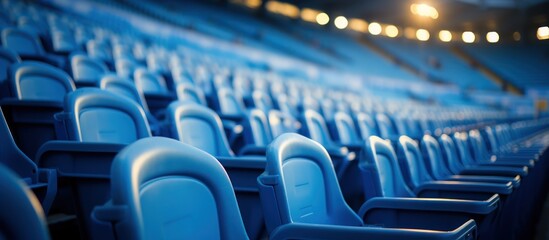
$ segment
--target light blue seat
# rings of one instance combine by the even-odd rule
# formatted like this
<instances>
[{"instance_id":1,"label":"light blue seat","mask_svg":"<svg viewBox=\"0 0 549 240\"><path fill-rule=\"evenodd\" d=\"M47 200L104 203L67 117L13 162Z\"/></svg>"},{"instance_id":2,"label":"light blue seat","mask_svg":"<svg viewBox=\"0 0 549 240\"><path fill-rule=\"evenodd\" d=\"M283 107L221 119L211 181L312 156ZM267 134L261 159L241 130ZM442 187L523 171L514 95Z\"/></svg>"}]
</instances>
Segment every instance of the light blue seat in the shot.
<instances>
[{"instance_id":1,"label":"light blue seat","mask_svg":"<svg viewBox=\"0 0 549 240\"><path fill-rule=\"evenodd\" d=\"M362 141L366 141L370 136L379 136L376 123L373 118L369 114L365 113L357 113L354 119L356 121L356 125L359 131Z\"/></svg>"},{"instance_id":2,"label":"light blue seat","mask_svg":"<svg viewBox=\"0 0 549 240\"><path fill-rule=\"evenodd\" d=\"M154 137L140 140L128 146L118 154L112 164L111 176L111 200L107 205L96 207L93 213L94 218L112 223L118 239L248 239L229 177L220 163L213 157L205 152L186 144L167 138Z\"/></svg>"},{"instance_id":3,"label":"light blue seat","mask_svg":"<svg viewBox=\"0 0 549 240\"><path fill-rule=\"evenodd\" d=\"M9 170L0 163L0 192L2 196L0 199L0 238L5 239L25 239L46 240L50 239L44 213L36 198L20 178L13 172Z\"/></svg>"},{"instance_id":4,"label":"light blue seat","mask_svg":"<svg viewBox=\"0 0 549 240\"><path fill-rule=\"evenodd\" d=\"M69 56L70 62L70 67L71 73L76 85L79 87L88 86L97 86L101 78L109 72L107 67L102 61L86 56L88 55L76 53Z\"/></svg>"},{"instance_id":5,"label":"light blue seat","mask_svg":"<svg viewBox=\"0 0 549 240\"><path fill-rule=\"evenodd\" d=\"M165 79L160 75L149 71L145 68L138 68L134 70L133 75L134 82L137 89L144 96L150 111L155 116L161 118L164 114L166 107L175 99L169 90L166 83Z\"/></svg>"},{"instance_id":6,"label":"light blue seat","mask_svg":"<svg viewBox=\"0 0 549 240\"><path fill-rule=\"evenodd\" d=\"M325 149L318 143L297 134L287 133L276 138L269 146L265 171L258 179L262 203L266 218L266 224L270 239L418 239L453 239L474 238L475 232L474 221L461 218L448 217L442 214L437 216L446 219L437 229L421 230L429 224L421 225L420 221L399 221L399 209L402 205L388 203L384 205L383 200L370 203L364 211L361 219L345 202L341 194L334 169L329 156ZM407 211L402 208L404 212L409 211L414 212L419 211L410 207ZM370 225L377 225L377 227L367 227Z\"/></svg>"},{"instance_id":7,"label":"light blue seat","mask_svg":"<svg viewBox=\"0 0 549 240\"><path fill-rule=\"evenodd\" d=\"M150 137L151 133L145 114L141 107L131 99L97 88L80 88L66 96L64 106L64 111L58 115L58 119L63 121L62 127L66 132L67 141L48 141L39 150L37 156L37 163L39 167L56 169L61 183L64 183L58 187L71 194L67 197L75 202L74 203L82 234L91 238L112 239L112 232L109 225L97 225L91 220L90 215L92 208L109 200L109 187L111 164L114 156L125 146L142 138Z\"/></svg>"},{"instance_id":8,"label":"light blue seat","mask_svg":"<svg viewBox=\"0 0 549 240\"><path fill-rule=\"evenodd\" d=\"M268 120L271 132L274 138L278 137L284 133L297 133L301 127L301 123L294 118L291 114L278 110L271 110L268 114Z\"/></svg>"},{"instance_id":9,"label":"light blue seat","mask_svg":"<svg viewBox=\"0 0 549 240\"><path fill-rule=\"evenodd\" d=\"M191 83L178 83L176 87L176 91L177 97L179 101L189 101L206 106L207 106L207 104L205 96L202 90L198 88Z\"/></svg>"},{"instance_id":10,"label":"light blue seat","mask_svg":"<svg viewBox=\"0 0 549 240\"><path fill-rule=\"evenodd\" d=\"M80 50L80 46L77 43L71 31L65 30L55 29L50 31L52 48L55 53L63 54L67 54L71 52Z\"/></svg>"},{"instance_id":11,"label":"light blue seat","mask_svg":"<svg viewBox=\"0 0 549 240\"><path fill-rule=\"evenodd\" d=\"M375 119L378 130L379 136L385 139L389 139L393 142L397 142L398 140L399 134L396 129L393 122L387 115L382 113L379 113L375 115Z\"/></svg>"},{"instance_id":12,"label":"light blue seat","mask_svg":"<svg viewBox=\"0 0 549 240\"><path fill-rule=\"evenodd\" d=\"M247 116L242 124L244 129L243 132L243 140L241 146L238 151L238 155L256 155L265 156L266 150L267 145L272 142L273 138L268 121L267 117L263 111L259 109L254 108L247 111Z\"/></svg>"},{"instance_id":13,"label":"light blue seat","mask_svg":"<svg viewBox=\"0 0 549 240\"><path fill-rule=\"evenodd\" d=\"M359 165L363 178L364 191L366 199L385 198L413 198L426 203L440 204L440 210L462 214L468 218L474 218L479 227L479 237L483 239L492 237L497 226L492 223L497 218L500 201L499 193L510 194L512 190L512 184L491 184L471 182L441 181L436 182L419 180L419 175L427 172L409 172L416 176L415 182L420 184L411 189L406 183L394 150L390 142L372 135L368 140L359 160ZM419 151L415 151L407 157L421 159ZM414 141L409 139L401 139L406 143L410 144ZM407 165L412 169L417 165ZM425 221L418 217L417 221ZM432 223L434 227L438 223Z\"/></svg>"},{"instance_id":14,"label":"light blue seat","mask_svg":"<svg viewBox=\"0 0 549 240\"><path fill-rule=\"evenodd\" d=\"M171 136L183 142L198 148L214 156L222 163L229 175L233 184L239 204L244 223L249 237L255 239L260 237L264 228L263 216L260 205L256 179L264 170L265 164L265 156L235 156L229 145L222 127L221 121L215 112L204 106L198 104L178 101L170 104L167 111L167 121L171 129Z\"/></svg>"},{"instance_id":15,"label":"light blue seat","mask_svg":"<svg viewBox=\"0 0 549 240\"><path fill-rule=\"evenodd\" d=\"M86 50L88 55L92 58L97 59L103 61L107 63L113 63L110 47L108 44L94 39L91 39L86 42Z\"/></svg>"},{"instance_id":16,"label":"light blue seat","mask_svg":"<svg viewBox=\"0 0 549 240\"><path fill-rule=\"evenodd\" d=\"M3 103L3 109L5 113L6 119L12 128L12 132L19 147L29 158L34 159L38 149L44 142L58 138L55 129L55 125L54 114L62 110L62 103L66 94L74 91L75 87L72 78L62 70L45 63L32 61L24 61L12 65L10 69L9 86L12 95L12 99L5 99Z\"/></svg>"}]
</instances>

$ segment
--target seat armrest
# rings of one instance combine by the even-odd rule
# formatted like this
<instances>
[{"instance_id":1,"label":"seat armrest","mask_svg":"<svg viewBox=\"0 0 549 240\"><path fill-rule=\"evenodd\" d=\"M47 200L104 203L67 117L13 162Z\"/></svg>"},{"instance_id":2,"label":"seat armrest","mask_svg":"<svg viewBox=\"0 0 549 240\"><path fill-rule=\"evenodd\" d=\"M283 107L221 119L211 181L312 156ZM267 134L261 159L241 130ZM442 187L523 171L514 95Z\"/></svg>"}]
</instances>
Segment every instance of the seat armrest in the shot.
<instances>
[{"instance_id":1,"label":"seat armrest","mask_svg":"<svg viewBox=\"0 0 549 240\"><path fill-rule=\"evenodd\" d=\"M431 181L423 184L415 189L416 195L421 195L422 192L427 191L436 191L461 192L465 193L469 192L480 193L478 192L487 193L495 193L503 195L508 195L512 193L513 189L513 185L511 182L503 183L495 183L473 182L447 181Z\"/></svg>"},{"instance_id":2,"label":"seat armrest","mask_svg":"<svg viewBox=\"0 0 549 240\"><path fill-rule=\"evenodd\" d=\"M458 239L462 240L467 239L473 239L476 234L476 225L473 219L465 222L456 228L450 229L446 231L440 231L417 229L391 228L359 227L332 225L311 224L301 223L293 223L282 225L275 229L270 235L270 239L276 240L283 239L317 239L321 240L336 239L347 239L351 240L368 239Z\"/></svg>"},{"instance_id":3,"label":"seat armrest","mask_svg":"<svg viewBox=\"0 0 549 240\"><path fill-rule=\"evenodd\" d=\"M359 210L359 214L363 219L369 211L380 208L400 210L415 210L419 212L426 211L430 212L434 211L444 213L450 213L452 212L474 214L489 214L497 208L499 204L499 195L494 193L491 197L484 201L472 200L450 199L426 198L398 198L376 197L370 199L363 204Z\"/></svg>"}]
</instances>

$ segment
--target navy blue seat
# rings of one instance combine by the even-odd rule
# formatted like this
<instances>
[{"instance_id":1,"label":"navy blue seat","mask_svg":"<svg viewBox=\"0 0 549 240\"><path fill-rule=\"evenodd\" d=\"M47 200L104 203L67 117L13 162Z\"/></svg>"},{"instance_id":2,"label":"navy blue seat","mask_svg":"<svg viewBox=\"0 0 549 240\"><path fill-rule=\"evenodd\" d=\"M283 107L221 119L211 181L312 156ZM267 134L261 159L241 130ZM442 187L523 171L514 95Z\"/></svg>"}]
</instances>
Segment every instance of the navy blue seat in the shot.
<instances>
[{"instance_id":1,"label":"navy blue seat","mask_svg":"<svg viewBox=\"0 0 549 240\"><path fill-rule=\"evenodd\" d=\"M101 78L109 72L107 67L102 61L95 59L91 58L84 54L77 53L73 54L69 57L71 73L77 87L92 86L97 86Z\"/></svg>"},{"instance_id":2,"label":"navy blue seat","mask_svg":"<svg viewBox=\"0 0 549 240\"><path fill-rule=\"evenodd\" d=\"M2 104L6 119L11 127L16 142L21 150L30 158L34 160L37 149L46 141L57 139L57 134L55 130L55 125L54 114L62 110L62 104L65 94L74 91L75 87L72 78L62 70L45 63L30 61L26 61L14 64L10 68L9 86L13 98L9 99L3 99Z\"/></svg>"},{"instance_id":3,"label":"navy blue seat","mask_svg":"<svg viewBox=\"0 0 549 240\"><path fill-rule=\"evenodd\" d=\"M264 170L265 164L265 160L264 156L234 156L233 152L230 148L219 117L211 110L204 106L193 103L177 101L169 105L167 112L167 121L171 129L172 137L198 148L214 156L222 163L229 175L233 184L239 204L241 212L249 238L255 239L260 237L264 228L263 219L257 186L256 179Z\"/></svg>"},{"instance_id":4,"label":"navy blue seat","mask_svg":"<svg viewBox=\"0 0 549 240\"><path fill-rule=\"evenodd\" d=\"M72 32L66 30L54 29L50 31L52 48L53 52L60 54L68 55L71 52L80 50L80 46L77 44Z\"/></svg>"},{"instance_id":5,"label":"navy blue seat","mask_svg":"<svg viewBox=\"0 0 549 240\"><path fill-rule=\"evenodd\" d=\"M0 47L0 99L5 98L12 96L10 89L10 84L8 83L9 79L9 70L11 65L21 62L21 59L17 53L13 50L2 47Z\"/></svg>"},{"instance_id":6,"label":"navy blue seat","mask_svg":"<svg viewBox=\"0 0 549 240\"><path fill-rule=\"evenodd\" d=\"M129 98L96 88L80 88L66 96L64 104L64 111L57 116L63 121L62 128L66 133L67 141L48 141L39 150L37 156L37 163L39 167L56 169L61 183L59 187L70 193L67 197L74 201L79 222L82 227L81 233L92 238L112 238L112 232L109 225L96 225L91 221L90 214L94 206L105 203L109 198L110 167L114 156L128 144L132 143L139 139L151 136L150 129L144 112L138 104Z\"/></svg>"},{"instance_id":7,"label":"navy blue seat","mask_svg":"<svg viewBox=\"0 0 549 240\"><path fill-rule=\"evenodd\" d=\"M27 239L46 240L50 239L44 213L36 198L20 178L16 174L0 164L0 192L2 196L0 199L0 237L4 239Z\"/></svg>"},{"instance_id":8,"label":"navy blue seat","mask_svg":"<svg viewBox=\"0 0 549 240\"><path fill-rule=\"evenodd\" d=\"M411 189L407 184L405 180L395 153L391 143L376 136L372 136L366 143L365 149L359 160L359 167L363 176L364 191L366 199L379 198L415 198L422 201L429 202L433 204L444 203L444 207L441 206L440 210L453 211L459 212L471 218L474 218L479 227L479 235L481 239L486 239L490 238L494 235L495 227L492 222L497 215L497 211L500 201L498 193L510 194L512 190L512 185L510 182L506 184L491 184L471 182L441 181L434 182L431 180L425 181L419 180L418 174L425 174L427 171L419 172L411 172L413 176L416 176L415 181L418 185ZM421 160L417 146L414 152L407 157L414 158ZM402 139L404 143L410 144L414 141L408 138L409 141ZM414 170L416 165L408 165L409 169Z\"/></svg>"},{"instance_id":9,"label":"navy blue seat","mask_svg":"<svg viewBox=\"0 0 549 240\"><path fill-rule=\"evenodd\" d=\"M4 28L1 33L1 42L3 47L8 48L14 51L24 60L34 60L43 61L51 64L61 68L65 67L65 61L63 58L46 53L39 39L39 37L30 32L26 31L22 29L14 28Z\"/></svg>"},{"instance_id":10,"label":"navy blue seat","mask_svg":"<svg viewBox=\"0 0 549 240\"><path fill-rule=\"evenodd\" d=\"M93 213L94 218L111 223L119 239L153 239L157 238L176 239L248 239L229 177L219 162L213 157L205 152L186 144L171 139L157 137L140 140L123 149L115 158L112 165L111 176L111 200L107 205L96 207Z\"/></svg>"},{"instance_id":11,"label":"navy blue seat","mask_svg":"<svg viewBox=\"0 0 549 240\"><path fill-rule=\"evenodd\" d=\"M429 223L420 217L423 210L406 205L386 202L381 199L367 203L361 217L352 211L342 197L335 172L329 156L325 149L319 144L305 137L296 134L288 133L277 137L269 147L267 154L267 165L264 172L258 179L267 228L271 239L419 239L451 239L474 238L475 232L474 221L441 213L432 215L446 220L438 224L434 220ZM416 219L407 218L408 214L414 215ZM370 225L384 226L382 227L367 227ZM421 230L428 227L432 230Z\"/></svg>"}]
</instances>

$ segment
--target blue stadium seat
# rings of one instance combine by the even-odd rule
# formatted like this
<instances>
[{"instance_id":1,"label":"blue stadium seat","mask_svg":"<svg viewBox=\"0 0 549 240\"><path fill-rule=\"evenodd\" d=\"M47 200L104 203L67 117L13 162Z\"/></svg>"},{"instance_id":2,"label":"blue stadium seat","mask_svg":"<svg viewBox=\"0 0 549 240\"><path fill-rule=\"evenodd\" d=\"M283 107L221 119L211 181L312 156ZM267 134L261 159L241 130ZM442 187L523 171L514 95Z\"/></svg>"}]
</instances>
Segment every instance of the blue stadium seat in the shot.
<instances>
[{"instance_id":1,"label":"blue stadium seat","mask_svg":"<svg viewBox=\"0 0 549 240\"><path fill-rule=\"evenodd\" d=\"M9 79L9 70L12 64L21 62L21 58L19 57L17 53L10 49L2 47L0 47L0 99L5 98L12 96L10 89L10 84L8 83Z\"/></svg>"},{"instance_id":2,"label":"blue stadium seat","mask_svg":"<svg viewBox=\"0 0 549 240\"><path fill-rule=\"evenodd\" d=\"M490 238L494 236L495 226L493 222L497 215L497 211L500 201L498 193L510 194L512 190L512 184L510 183L500 185L471 182L464 183L460 182L445 181L433 182L421 182L420 185L412 189L405 182L398 160L391 143L376 136L372 136L366 143L365 149L359 159L359 167L363 176L365 197L369 200L376 197L387 198L413 198L434 204L438 201L445 203L445 207L440 208L449 211L455 211L460 212L471 218L474 218L478 225L479 229L479 238L484 239ZM421 158L421 156L416 155L415 157Z\"/></svg>"},{"instance_id":3,"label":"blue stadium seat","mask_svg":"<svg viewBox=\"0 0 549 240\"><path fill-rule=\"evenodd\" d=\"M256 155L265 156L266 152L266 148L269 143L272 142L273 138L268 121L267 117L263 111L259 109L253 109L247 110L247 116L243 123L244 130L243 131L243 146L240 147L238 151L238 155Z\"/></svg>"},{"instance_id":4,"label":"blue stadium seat","mask_svg":"<svg viewBox=\"0 0 549 240\"><path fill-rule=\"evenodd\" d=\"M112 238L112 232L107 224L98 226L91 221L90 214L94 206L102 204L108 200L109 196L110 167L114 156L128 144L132 143L139 139L152 136L143 110L137 103L129 99L98 88L80 88L66 96L63 113L59 114L59 119L63 120L63 125L68 141L48 141L39 150L37 156L37 163L39 167L56 169L61 184L59 188L70 193L69 198L74 201L79 222L82 227L81 233L92 238Z\"/></svg>"},{"instance_id":5,"label":"blue stadium seat","mask_svg":"<svg viewBox=\"0 0 549 240\"><path fill-rule=\"evenodd\" d=\"M95 39L91 39L86 42L86 50L88 55L92 58L97 59L103 61L109 65L112 65L112 61L113 63L110 47L108 44Z\"/></svg>"},{"instance_id":6,"label":"blue stadium seat","mask_svg":"<svg viewBox=\"0 0 549 240\"><path fill-rule=\"evenodd\" d=\"M334 135L334 140L343 145L359 145L363 142L356 127L352 117L348 114L341 111L339 111L334 114L333 120L329 123L329 127L333 137Z\"/></svg>"},{"instance_id":7,"label":"blue stadium seat","mask_svg":"<svg viewBox=\"0 0 549 240\"><path fill-rule=\"evenodd\" d=\"M46 240L50 239L47 226L45 215L36 198L20 178L1 164L0 165L0 191L2 194L2 198L0 198L0 237L4 239L27 239Z\"/></svg>"},{"instance_id":8,"label":"blue stadium seat","mask_svg":"<svg viewBox=\"0 0 549 240\"><path fill-rule=\"evenodd\" d=\"M230 177L234 187L248 235L253 239L260 238L263 228L263 219L257 186L256 179L264 170L265 162L264 156L242 156L236 157L230 148L222 127L220 118L211 110L201 105L185 102L174 102L168 107L167 114L167 120L171 129L172 137L198 148L214 156L222 163Z\"/></svg>"},{"instance_id":9,"label":"blue stadium seat","mask_svg":"<svg viewBox=\"0 0 549 240\"><path fill-rule=\"evenodd\" d=\"M399 134L396 129L393 122L387 115L382 113L379 113L375 115L375 119L378 130L379 136L385 139L389 139L392 142L397 142L398 140Z\"/></svg>"},{"instance_id":10,"label":"blue stadium seat","mask_svg":"<svg viewBox=\"0 0 549 240\"><path fill-rule=\"evenodd\" d=\"M365 204L369 208L364 210L362 219L347 206L341 194L334 169L329 156L325 149L318 143L297 134L288 133L277 137L269 147L267 154L267 165L265 171L258 179L262 203L268 232L271 239L402 239L461 238L474 237L476 233L472 225L473 221L441 212L434 215L438 218L445 218L443 222L433 222L418 221L423 210L402 204L384 203L382 198ZM416 219L398 219L408 214L403 212L413 213ZM370 225L384 226L382 227L367 227ZM430 230L421 230L430 226Z\"/></svg>"},{"instance_id":11,"label":"blue stadium seat","mask_svg":"<svg viewBox=\"0 0 549 240\"><path fill-rule=\"evenodd\" d=\"M262 91L255 90L252 93L253 104L255 108L260 109L265 112L267 112L274 108L273 105L270 95Z\"/></svg>"},{"instance_id":12,"label":"blue stadium seat","mask_svg":"<svg viewBox=\"0 0 549 240\"><path fill-rule=\"evenodd\" d=\"M176 87L176 91L177 97L179 101L188 101L196 103L205 106L207 106L207 102L204 94L202 90L199 88L190 83L179 83Z\"/></svg>"},{"instance_id":13,"label":"blue stadium seat","mask_svg":"<svg viewBox=\"0 0 549 240\"><path fill-rule=\"evenodd\" d=\"M356 125L358 128L362 140L365 141L371 136L379 136L376 123L374 119L369 114L365 113L357 113L355 117Z\"/></svg>"},{"instance_id":14,"label":"blue stadium seat","mask_svg":"<svg viewBox=\"0 0 549 240\"><path fill-rule=\"evenodd\" d=\"M87 56L87 55L79 53L69 55L70 67L71 73L77 87L86 87L97 86L101 78L109 72L107 66L101 61Z\"/></svg>"},{"instance_id":15,"label":"blue stadium seat","mask_svg":"<svg viewBox=\"0 0 549 240\"><path fill-rule=\"evenodd\" d=\"M14 28L4 28L1 33L1 42L3 47L8 48L14 51L24 60L34 60L46 62L61 68L65 67L65 61L62 57L54 56L56 55L47 54L42 45L39 39L39 37L29 32L22 29Z\"/></svg>"},{"instance_id":16,"label":"blue stadium seat","mask_svg":"<svg viewBox=\"0 0 549 240\"><path fill-rule=\"evenodd\" d=\"M277 110L271 110L268 114L268 120L271 132L274 138L278 137L284 133L297 133L301 127L301 123L294 118L291 114Z\"/></svg>"},{"instance_id":17,"label":"blue stadium seat","mask_svg":"<svg viewBox=\"0 0 549 240\"><path fill-rule=\"evenodd\" d=\"M62 110L62 104L65 94L72 92L75 88L74 84L70 76L60 69L44 63L31 61L25 61L19 63L13 64L10 69L9 87L13 98L3 100L2 104L5 116L8 123L12 128L12 132L19 147L29 158L34 159L37 150L45 141L56 139L58 136L55 130L55 125L54 114Z\"/></svg>"},{"instance_id":18,"label":"blue stadium seat","mask_svg":"<svg viewBox=\"0 0 549 240\"><path fill-rule=\"evenodd\" d=\"M118 154L112 164L111 201L106 205L96 207L93 213L94 218L105 221L112 224L119 239L152 239L160 237L178 239L248 239L229 177L221 165L214 157L192 146L170 139L155 137L140 140L130 145Z\"/></svg>"},{"instance_id":19,"label":"blue stadium seat","mask_svg":"<svg viewBox=\"0 0 549 240\"><path fill-rule=\"evenodd\" d=\"M117 59L114 63L114 68L117 74L121 77L129 79L133 79L134 75L134 71L139 67L138 63L134 62L133 60L127 59L121 58L123 59Z\"/></svg>"},{"instance_id":20,"label":"blue stadium seat","mask_svg":"<svg viewBox=\"0 0 549 240\"><path fill-rule=\"evenodd\" d=\"M81 50L79 46L78 46L74 37L72 33L67 30L62 30L54 29L50 31L52 47L53 48L53 52L60 54L68 55L70 53L76 51Z\"/></svg>"},{"instance_id":21,"label":"blue stadium seat","mask_svg":"<svg viewBox=\"0 0 549 240\"><path fill-rule=\"evenodd\" d=\"M136 68L133 73L133 77L137 90L144 95L146 101L150 111L155 116L159 116L160 119L163 114L166 107L175 99L168 89L165 79L161 76L155 73L151 72L144 68Z\"/></svg>"}]
</instances>

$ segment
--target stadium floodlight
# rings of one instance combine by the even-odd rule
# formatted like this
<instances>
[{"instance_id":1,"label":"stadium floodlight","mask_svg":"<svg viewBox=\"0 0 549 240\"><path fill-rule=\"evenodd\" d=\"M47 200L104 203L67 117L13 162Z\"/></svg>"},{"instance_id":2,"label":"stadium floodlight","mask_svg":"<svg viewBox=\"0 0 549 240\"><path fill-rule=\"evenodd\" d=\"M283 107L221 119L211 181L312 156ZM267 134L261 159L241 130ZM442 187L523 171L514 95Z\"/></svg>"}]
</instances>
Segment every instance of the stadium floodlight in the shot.
<instances>
[{"instance_id":1,"label":"stadium floodlight","mask_svg":"<svg viewBox=\"0 0 549 240\"><path fill-rule=\"evenodd\" d=\"M439 39L444 42L450 42L452 39L452 33L450 31L446 30L441 30L439 33Z\"/></svg>"},{"instance_id":2,"label":"stadium floodlight","mask_svg":"<svg viewBox=\"0 0 549 240\"><path fill-rule=\"evenodd\" d=\"M325 25L329 22L330 18L329 18L328 14L327 14L323 12L319 13L316 17L316 20L319 25Z\"/></svg>"},{"instance_id":3,"label":"stadium floodlight","mask_svg":"<svg viewBox=\"0 0 549 240\"><path fill-rule=\"evenodd\" d=\"M497 32L493 31L486 33L486 38L489 43L497 43L499 40L499 34Z\"/></svg>"},{"instance_id":4,"label":"stadium floodlight","mask_svg":"<svg viewBox=\"0 0 549 240\"><path fill-rule=\"evenodd\" d=\"M429 40L430 36L430 34L427 30L423 29L418 29L416 32L416 38L420 41L425 41Z\"/></svg>"},{"instance_id":5,"label":"stadium floodlight","mask_svg":"<svg viewBox=\"0 0 549 240\"><path fill-rule=\"evenodd\" d=\"M474 33L470 31L466 31L462 33L462 38L463 42L468 43L472 43L474 42L476 37Z\"/></svg>"},{"instance_id":6,"label":"stadium floodlight","mask_svg":"<svg viewBox=\"0 0 549 240\"><path fill-rule=\"evenodd\" d=\"M348 25L348 19L343 16L337 16L334 21L334 25L339 29L345 29Z\"/></svg>"},{"instance_id":7,"label":"stadium floodlight","mask_svg":"<svg viewBox=\"0 0 549 240\"><path fill-rule=\"evenodd\" d=\"M371 22L373 23L370 23L368 27L368 32L369 30L370 34L374 35L378 35L382 32L382 28L380 24L376 22Z\"/></svg>"}]
</instances>

